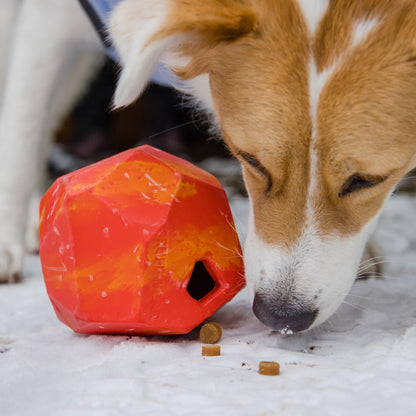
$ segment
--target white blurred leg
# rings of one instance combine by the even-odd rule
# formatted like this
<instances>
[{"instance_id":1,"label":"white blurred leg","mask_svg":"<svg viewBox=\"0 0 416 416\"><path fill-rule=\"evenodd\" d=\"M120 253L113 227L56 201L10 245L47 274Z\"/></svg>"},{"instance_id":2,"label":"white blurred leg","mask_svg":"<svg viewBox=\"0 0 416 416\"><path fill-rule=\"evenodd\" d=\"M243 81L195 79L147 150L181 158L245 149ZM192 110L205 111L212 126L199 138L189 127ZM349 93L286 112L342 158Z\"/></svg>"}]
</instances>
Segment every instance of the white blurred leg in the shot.
<instances>
[{"instance_id":1,"label":"white blurred leg","mask_svg":"<svg viewBox=\"0 0 416 416\"><path fill-rule=\"evenodd\" d=\"M87 78L88 72L83 65L74 69L74 63L81 63L76 59L79 53L87 50L98 51L98 40L89 22L77 3L72 0L24 0L20 10L13 47L11 52L4 94L3 109L0 117L0 153L2 160L0 164L0 281L12 281L21 272L28 207L34 189L39 183L40 162L44 159L45 144L57 119L78 95L83 86L80 78ZM62 88L68 75L76 75L77 81L68 88Z\"/></svg>"}]
</instances>

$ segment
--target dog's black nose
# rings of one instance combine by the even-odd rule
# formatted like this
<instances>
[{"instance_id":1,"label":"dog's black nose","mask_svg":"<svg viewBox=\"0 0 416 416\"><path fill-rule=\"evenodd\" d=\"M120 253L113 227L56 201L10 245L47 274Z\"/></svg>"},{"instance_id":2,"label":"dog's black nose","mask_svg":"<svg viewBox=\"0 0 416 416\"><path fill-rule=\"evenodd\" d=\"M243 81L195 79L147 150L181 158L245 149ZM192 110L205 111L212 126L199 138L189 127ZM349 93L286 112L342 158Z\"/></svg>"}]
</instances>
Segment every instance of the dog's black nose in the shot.
<instances>
[{"instance_id":1,"label":"dog's black nose","mask_svg":"<svg viewBox=\"0 0 416 416\"><path fill-rule=\"evenodd\" d=\"M256 293L253 304L253 311L257 318L266 325L284 334L289 334L302 331L308 329L315 319L318 312L318 310L307 306L302 308L297 302L296 308L295 306L285 305L283 302L268 300L264 295Z\"/></svg>"}]
</instances>

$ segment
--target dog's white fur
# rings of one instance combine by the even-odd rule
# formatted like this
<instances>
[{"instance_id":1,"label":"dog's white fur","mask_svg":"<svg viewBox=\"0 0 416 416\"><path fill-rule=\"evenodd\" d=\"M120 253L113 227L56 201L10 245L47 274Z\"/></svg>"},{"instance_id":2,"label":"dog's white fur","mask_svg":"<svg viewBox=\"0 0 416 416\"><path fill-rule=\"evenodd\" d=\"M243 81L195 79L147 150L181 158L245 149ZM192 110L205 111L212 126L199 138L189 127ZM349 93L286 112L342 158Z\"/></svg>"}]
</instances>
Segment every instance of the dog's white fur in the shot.
<instances>
[{"instance_id":1,"label":"dog's white fur","mask_svg":"<svg viewBox=\"0 0 416 416\"><path fill-rule=\"evenodd\" d=\"M44 166L45 148L57 124L79 95L103 56L100 43L97 35L77 2L72 0L62 0L58 2L51 0L1 0L0 62L9 64L1 66L0 81L4 80L2 94L0 94L0 153L3 159L0 168L0 280L12 280L21 272L28 207L32 203L31 224L27 225L31 233L30 246L34 245L35 231L34 218L38 217L37 209L42 175L38 166ZM32 197L35 202L30 203Z\"/></svg>"},{"instance_id":2,"label":"dog's white fur","mask_svg":"<svg viewBox=\"0 0 416 416\"><path fill-rule=\"evenodd\" d=\"M36 167L42 159L43 138L49 135L51 128L50 120L58 120L57 113L61 113L75 97L73 80L65 94L67 100L57 100L56 93L63 71L79 50L98 52L98 40L75 1L67 0L24 0L20 2L1 0L10 15L18 15L17 25L13 26L14 38L0 121L0 154L6 155L0 169L0 279L7 279L20 272L23 249L24 225L26 221L26 209L35 184ZM321 94L342 62L342 54L329 66L320 70L312 58L309 63L309 104L312 132L305 222L302 234L290 248L266 242L256 229L253 190L249 188L251 207L245 250L246 275L250 294L254 299L256 292L270 298L291 297L292 308L312 303L318 312L311 326L322 323L336 310L347 294L355 278L365 245L377 222L380 209L352 236L323 235L316 228L320 207L316 205L318 158L315 147L317 112ZM152 39L167 22L171 0L126 0L117 7L112 19L111 37L119 53L123 67L114 100L115 107L126 106L136 99L144 89L157 63L162 60L172 68L185 65L189 59L176 53L182 46L192 42L193 32L172 34L158 39ZM178 87L193 95L198 104L215 116L217 123L221 124L222 116L212 91L209 75L202 73ZM329 7L329 0L296 0L312 39ZM380 21L373 17L354 22L354 32L349 46L351 50L364 43ZM80 68L76 75L77 84L85 80L95 57ZM8 30L1 34L0 44L10 44ZM245 179L249 182L250 166L243 163ZM291 330L290 325L279 328L283 333ZM409 163L409 168L416 164L415 156Z\"/></svg>"},{"instance_id":3,"label":"dog's white fur","mask_svg":"<svg viewBox=\"0 0 416 416\"><path fill-rule=\"evenodd\" d=\"M127 106L138 98L148 83L152 73L158 63L162 61L172 68L178 65L183 65L184 61L176 55L168 53L183 41L185 36L175 35L159 41L149 43L152 37L163 25L167 17L168 0L162 0L154 1L150 0L144 0L136 2L129 2L118 7L112 18L112 40L119 54L123 69L120 76L114 98L114 108ZM202 109L210 113L214 112L214 106L210 90L208 75L204 74L185 83L178 84L174 86L187 94L193 96L197 105L199 104ZM142 16L140 25L133 24L128 17L132 14ZM130 21L130 25L125 23Z\"/></svg>"}]
</instances>

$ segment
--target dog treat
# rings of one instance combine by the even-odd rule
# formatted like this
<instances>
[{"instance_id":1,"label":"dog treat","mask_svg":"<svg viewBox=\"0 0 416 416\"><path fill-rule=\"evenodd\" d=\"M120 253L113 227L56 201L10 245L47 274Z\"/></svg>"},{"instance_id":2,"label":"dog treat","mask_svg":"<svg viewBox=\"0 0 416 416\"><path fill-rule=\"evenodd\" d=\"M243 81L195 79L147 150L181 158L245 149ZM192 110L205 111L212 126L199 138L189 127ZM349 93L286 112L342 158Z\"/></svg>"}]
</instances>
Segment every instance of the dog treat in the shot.
<instances>
[{"instance_id":1,"label":"dog treat","mask_svg":"<svg viewBox=\"0 0 416 416\"><path fill-rule=\"evenodd\" d=\"M271 376L275 376L279 375L280 371L280 367L279 363L275 362L267 361L261 361L259 365L259 374L264 375Z\"/></svg>"},{"instance_id":2,"label":"dog treat","mask_svg":"<svg viewBox=\"0 0 416 416\"><path fill-rule=\"evenodd\" d=\"M214 345L210 344L208 345L203 345L202 348L202 356L220 356L221 354L221 349L219 345Z\"/></svg>"},{"instance_id":3,"label":"dog treat","mask_svg":"<svg viewBox=\"0 0 416 416\"><path fill-rule=\"evenodd\" d=\"M222 335L222 331L221 326L214 322L210 322L210 323L205 324L201 327L199 335L202 342L206 344L216 344L221 339Z\"/></svg>"}]
</instances>

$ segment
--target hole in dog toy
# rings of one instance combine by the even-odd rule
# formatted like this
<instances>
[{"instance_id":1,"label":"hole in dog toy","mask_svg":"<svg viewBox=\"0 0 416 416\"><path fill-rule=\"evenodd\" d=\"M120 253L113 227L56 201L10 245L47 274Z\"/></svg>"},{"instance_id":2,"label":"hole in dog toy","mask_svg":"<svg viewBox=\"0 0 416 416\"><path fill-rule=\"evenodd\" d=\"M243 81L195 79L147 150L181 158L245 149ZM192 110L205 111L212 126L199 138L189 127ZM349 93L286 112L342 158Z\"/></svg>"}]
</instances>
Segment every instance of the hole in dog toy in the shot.
<instances>
[{"instance_id":1,"label":"hole in dog toy","mask_svg":"<svg viewBox=\"0 0 416 416\"><path fill-rule=\"evenodd\" d=\"M190 279L187 286L187 291L192 298L199 301L209 294L215 288L216 284L214 280L206 268L202 261L198 261L195 265Z\"/></svg>"}]
</instances>

